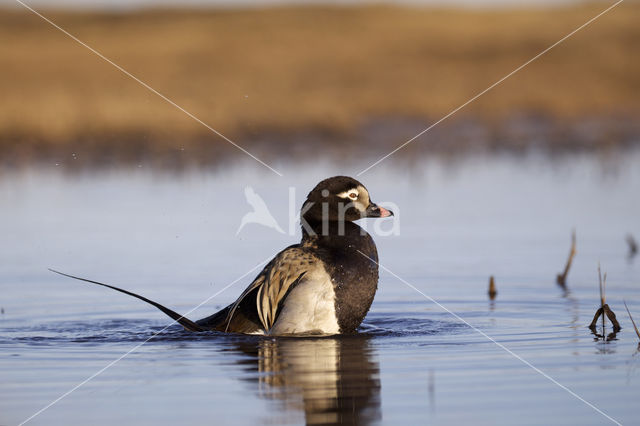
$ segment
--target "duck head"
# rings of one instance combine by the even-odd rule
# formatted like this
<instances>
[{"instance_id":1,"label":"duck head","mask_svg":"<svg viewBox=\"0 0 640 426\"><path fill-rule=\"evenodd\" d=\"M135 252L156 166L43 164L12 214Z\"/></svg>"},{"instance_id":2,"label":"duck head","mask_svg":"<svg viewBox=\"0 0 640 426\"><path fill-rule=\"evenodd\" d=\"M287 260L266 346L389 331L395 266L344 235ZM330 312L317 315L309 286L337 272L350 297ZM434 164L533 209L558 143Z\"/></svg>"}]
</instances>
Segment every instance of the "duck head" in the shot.
<instances>
[{"instance_id":1,"label":"duck head","mask_svg":"<svg viewBox=\"0 0 640 426\"><path fill-rule=\"evenodd\" d=\"M315 186L308 195L301 209L301 218L310 223L318 223L346 221L350 222L363 218L381 218L393 216L393 212L377 205L371 201L368 190L358 180L345 176L335 176L322 181Z\"/></svg>"}]
</instances>

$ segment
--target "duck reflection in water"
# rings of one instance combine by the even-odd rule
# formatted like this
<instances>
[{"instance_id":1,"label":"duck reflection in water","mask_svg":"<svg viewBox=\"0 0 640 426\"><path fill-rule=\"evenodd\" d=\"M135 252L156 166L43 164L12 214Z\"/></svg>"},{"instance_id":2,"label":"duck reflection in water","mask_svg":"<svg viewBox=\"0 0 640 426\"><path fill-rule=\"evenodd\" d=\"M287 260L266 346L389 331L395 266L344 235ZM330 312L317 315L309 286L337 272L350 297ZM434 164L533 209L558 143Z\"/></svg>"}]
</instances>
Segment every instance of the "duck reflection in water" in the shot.
<instances>
[{"instance_id":1,"label":"duck reflection in water","mask_svg":"<svg viewBox=\"0 0 640 426\"><path fill-rule=\"evenodd\" d=\"M257 375L251 375L251 381L256 382L259 396L266 399L277 401L283 410L280 416L268 420L280 423L290 423L292 419L299 419L300 414L304 414L306 424L372 424L380 420L380 391L379 368L371 349L368 337L360 335L318 338L277 338L238 342L237 349L250 357L250 370L257 368Z\"/></svg>"}]
</instances>

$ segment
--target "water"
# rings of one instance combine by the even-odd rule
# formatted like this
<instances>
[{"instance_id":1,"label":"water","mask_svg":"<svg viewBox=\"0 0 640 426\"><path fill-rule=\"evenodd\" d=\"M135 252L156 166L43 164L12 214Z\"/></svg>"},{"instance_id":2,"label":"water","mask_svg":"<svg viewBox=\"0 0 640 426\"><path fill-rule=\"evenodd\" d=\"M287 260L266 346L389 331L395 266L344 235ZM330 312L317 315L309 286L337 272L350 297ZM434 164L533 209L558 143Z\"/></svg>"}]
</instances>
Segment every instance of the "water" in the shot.
<instances>
[{"instance_id":1,"label":"water","mask_svg":"<svg viewBox=\"0 0 640 426\"><path fill-rule=\"evenodd\" d=\"M47 267L129 288L184 314L299 238L250 223L236 236L241 217L250 210L243 197L246 184L262 196L281 227L288 232L290 186L294 186L296 209L316 181L336 173L354 174L363 168L325 161L285 168L283 178L244 162L214 171L198 170L176 173L143 168L70 173L53 166L0 173L0 308L0 425L19 424L97 372L108 368L32 419L28 424L289 424L338 422L369 424L463 423L488 424L607 424L611 421L577 396L623 424L637 423L636 401L640 386L638 342L622 303L623 298L640 321L640 260L628 257L624 236L630 232L640 239L640 152L559 156L480 156L453 161L440 158L389 161L361 177L376 202L394 202L399 225L398 235L374 235L383 267L378 295L359 335L332 338L278 339L184 332L152 307L118 293L51 274ZM608 274L607 300L624 328L614 339L603 343L586 328L598 306L597 262ZM256 274L255 270L187 316L199 319L232 301ZM568 255L571 229L577 228L578 250L565 292L554 283ZM487 300L488 276L495 275L498 295L494 302ZM390 234L387 221L378 234Z\"/></svg>"}]
</instances>

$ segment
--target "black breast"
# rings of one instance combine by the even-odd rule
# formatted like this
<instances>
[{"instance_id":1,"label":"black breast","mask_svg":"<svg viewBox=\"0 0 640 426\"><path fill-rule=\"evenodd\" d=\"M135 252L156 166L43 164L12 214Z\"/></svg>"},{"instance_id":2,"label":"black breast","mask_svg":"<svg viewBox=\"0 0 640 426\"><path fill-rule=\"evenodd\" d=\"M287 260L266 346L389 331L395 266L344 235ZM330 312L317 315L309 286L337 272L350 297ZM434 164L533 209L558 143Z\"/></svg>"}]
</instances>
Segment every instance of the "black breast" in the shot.
<instances>
[{"instance_id":1,"label":"black breast","mask_svg":"<svg viewBox=\"0 0 640 426\"><path fill-rule=\"evenodd\" d=\"M329 225L330 231L324 236L318 236L311 238L317 255L324 263L327 271L333 280L336 297L335 305L337 318L341 333L354 333L365 317L373 301L377 289L378 277L378 259L376 246L372 238L364 229L352 222L344 222L344 230ZM303 243L311 237L305 235Z\"/></svg>"}]
</instances>

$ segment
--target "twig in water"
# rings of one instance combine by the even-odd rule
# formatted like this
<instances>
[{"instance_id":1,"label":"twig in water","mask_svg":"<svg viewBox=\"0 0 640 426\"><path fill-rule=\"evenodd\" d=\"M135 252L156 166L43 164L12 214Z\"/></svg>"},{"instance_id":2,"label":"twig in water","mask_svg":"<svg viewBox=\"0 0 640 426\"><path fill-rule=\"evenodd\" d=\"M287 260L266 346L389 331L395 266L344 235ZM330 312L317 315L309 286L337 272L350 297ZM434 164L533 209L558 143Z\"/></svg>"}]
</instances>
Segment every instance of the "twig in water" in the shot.
<instances>
[{"instance_id":1,"label":"twig in water","mask_svg":"<svg viewBox=\"0 0 640 426\"><path fill-rule=\"evenodd\" d=\"M624 304L630 319L634 327L636 333L639 339L640 339L640 331L636 325L630 312L627 306L626 301L622 300Z\"/></svg>"},{"instance_id":2,"label":"twig in water","mask_svg":"<svg viewBox=\"0 0 640 426\"><path fill-rule=\"evenodd\" d=\"M613 326L614 334L621 330L619 322L618 322L615 314L606 303L606 273L602 276L601 272L600 265L598 265L600 295L601 307L597 310L589 327L597 336L595 332L597 325L597 321L600 316L602 316L602 328L603 326L602 334L604 337L605 320L605 316L609 319Z\"/></svg>"},{"instance_id":3,"label":"twig in water","mask_svg":"<svg viewBox=\"0 0 640 426\"><path fill-rule=\"evenodd\" d=\"M599 287L600 294L601 308L604 312L604 305L606 305L606 271L603 278L600 265L598 262ZM603 317L603 325L604 323L604 315Z\"/></svg>"},{"instance_id":4,"label":"twig in water","mask_svg":"<svg viewBox=\"0 0 640 426\"><path fill-rule=\"evenodd\" d=\"M488 293L490 300L494 300L497 294L497 290L496 288L494 276L490 276L489 282L489 286Z\"/></svg>"},{"instance_id":5,"label":"twig in water","mask_svg":"<svg viewBox=\"0 0 640 426\"><path fill-rule=\"evenodd\" d=\"M626 237L626 241L629 247L629 257L631 258L633 257L637 254L638 250L638 245L633 236L633 235L629 233Z\"/></svg>"},{"instance_id":6,"label":"twig in water","mask_svg":"<svg viewBox=\"0 0 640 426\"><path fill-rule=\"evenodd\" d=\"M560 274L558 274L556 280L557 280L557 284L564 288L566 287L566 279L568 274L574 257L576 253L576 233L574 229L572 232L572 240L571 247L569 255L564 271Z\"/></svg>"}]
</instances>

